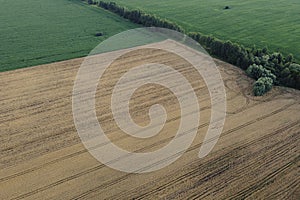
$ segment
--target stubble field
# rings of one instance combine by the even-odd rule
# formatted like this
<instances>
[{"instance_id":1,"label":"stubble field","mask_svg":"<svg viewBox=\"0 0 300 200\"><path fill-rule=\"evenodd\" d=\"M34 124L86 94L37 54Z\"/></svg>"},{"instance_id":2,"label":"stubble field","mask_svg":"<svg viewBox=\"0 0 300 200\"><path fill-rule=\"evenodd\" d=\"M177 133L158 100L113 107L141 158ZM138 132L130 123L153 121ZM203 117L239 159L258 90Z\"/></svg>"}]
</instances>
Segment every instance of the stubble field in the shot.
<instances>
[{"instance_id":1,"label":"stubble field","mask_svg":"<svg viewBox=\"0 0 300 200\"><path fill-rule=\"evenodd\" d=\"M251 92L252 81L240 69L215 59L225 83L227 95L227 116L223 132L219 141L211 153L203 159L198 159L198 152L208 127L210 116L210 98L204 82L191 75L190 79L198 96L201 109L201 118L197 136L191 146L183 156L174 163L158 171L145 174L129 174L111 169L95 160L83 146L76 132L72 112L72 90L77 71L84 58L80 58L61 62L1 73L0 78L0 186L1 190L0 199L129 199L155 199L159 198L176 199L188 198L192 199L243 198L297 199L299 192L298 168L299 164L300 98L300 91L277 87L263 97L252 97ZM149 120L146 114L148 106L158 103L163 104L169 115L165 127L160 134L146 141L132 138L121 133L114 125L110 115L100 105L100 100L109 100L106 88L98 88L96 95L96 109L99 122L104 124L108 137L116 144L125 149L138 152L148 152L159 148L171 141L180 119L178 106L171 93L159 87L150 86L139 89L132 99L132 113L137 123L146 124ZM193 73L182 59L156 49L147 49L143 51L136 51L128 58L120 59L116 64L118 70L112 71L114 75L102 81L109 86L124 72L124 67L141 64L141 57L152 63L157 59L167 65L174 65L185 74ZM166 41L154 45L174 45ZM161 74L162 78L167 78L167 74Z\"/></svg>"}]
</instances>

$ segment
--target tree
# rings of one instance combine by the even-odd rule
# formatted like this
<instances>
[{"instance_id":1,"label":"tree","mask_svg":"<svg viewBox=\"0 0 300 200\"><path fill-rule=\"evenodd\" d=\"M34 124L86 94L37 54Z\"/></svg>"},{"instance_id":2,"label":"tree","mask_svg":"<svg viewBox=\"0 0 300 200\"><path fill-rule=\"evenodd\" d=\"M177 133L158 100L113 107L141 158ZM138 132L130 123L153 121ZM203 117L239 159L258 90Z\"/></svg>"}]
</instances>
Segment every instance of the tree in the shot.
<instances>
[{"instance_id":1,"label":"tree","mask_svg":"<svg viewBox=\"0 0 300 200\"><path fill-rule=\"evenodd\" d=\"M251 65L250 65L246 71L247 74L251 77L257 80L262 77L266 77L270 78L274 82L276 81L276 77L275 75L270 72L272 71L265 69L262 65L258 65L255 64Z\"/></svg>"},{"instance_id":2,"label":"tree","mask_svg":"<svg viewBox=\"0 0 300 200\"><path fill-rule=\"evenodd\" d=\"M272 89L273 84L273 80L271 78L265 77L261 77L263 78L259 78L255 83L253 88L253 92L255 96L261 96L263 95Z\"/></svg>"},{"instance_id":3,"label":"tree","mask_svg":"<svg viewBox=\"0 0 300 200\"><path fill-rule=\"evenodd\" d=\"M262 50L262 52L264 55L268 54L268 48L266 47L265 46Z\"/></svg>"},{"instance_id":4,"label":"tree","mask_svg":"<svg viewBox=\"0 0 300 200\"><path fill-rule=\"evenodd\" d=\"M293 60L293 56L294 55L290 54L285 58L285 63L291 63Z\"/></svg>"}]
</instances>

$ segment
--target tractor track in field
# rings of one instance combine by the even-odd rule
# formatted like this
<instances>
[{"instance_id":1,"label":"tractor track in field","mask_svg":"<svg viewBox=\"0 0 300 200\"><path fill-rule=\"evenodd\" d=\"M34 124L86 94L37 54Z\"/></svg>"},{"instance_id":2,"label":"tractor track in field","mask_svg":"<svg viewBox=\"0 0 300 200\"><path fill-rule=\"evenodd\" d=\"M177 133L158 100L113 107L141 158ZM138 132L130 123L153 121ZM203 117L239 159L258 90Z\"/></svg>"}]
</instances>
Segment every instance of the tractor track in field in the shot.
<instances>
[{"instance_id":1,"label":"tractor track in field","mask_svg":"<svg viewBox=\"0 0 300 200\"><path fill-rule=\"evenodd\" d=\"M199 168L194 169L189 171L188 173L183 175L164 184L154 190L152 190L146 193L141 193L143 188L147 187L146 186L142 186L134 190L139 191L139 196L135 197L135 199L142 199L148 196L148 197L160 191L162 191L168 187L170 187L178 182L182 182L185 179L190 179L199 176L199 173L196 173L202 171L201 165L219 166L218 163L224 163L224 159L228 159L227 155L231 155L233 151L238 151L251 145L255 144L257 145L260 141L261 140L268 139L269 137L285 131L289 131L292 128L298 125L299 127L299 121L280 129L269 135L263 137L258 140L251 141L230 151L225 153L221 156L216 159L204 162L199 165ZM198 184L200 184L219 175L229 169L229 168L230 167L226 166L208 174L202 178L198 180ZM128 198L128 196L122 196L122 194L119 194L113 197L118 198ZM169 175L175 176L180 170L174 172ZM164 177L157 181L160 181L167 178ZM191 149L195 150L199 147L194 147ZM257 154L250 156L260 155L258 154L262 152L257 152ZM171 199L175 197L170 196L169 198ZM177 196L179 192L177 190L176 194ZM245 157L244 162L246 159ZM277 145L276 143L275 146ZM184 192L186 191L181 191Z\"/></svg>"},{"instance_id":2,"label":"tractor track in field","mask_svg":"<svg viewBox=\"0 0 300 200\"><path fill-rule=\"evenodd\" d=\"M199 134L182 158L166 168L152 174L140 175L117 172L94 160L80 143L72 117L72 89L77 70L83 59L78 59L8 72L0 73L0 91L5 94L0 99L0 138L1 142L0 155L0 186L6 190L1 199L38 199L42 197L71 199L99 199L99 197L110 199L147 199L156 198L175 199L221 198L242 199L256 196L274 198L289 197L297 193L299 182L294 175L300 160L298 148L299 144L300 120L298 113L300 112L300 92L288 89L276 87L264 97L254 97L250 94L252 81L239 69L217 60L226 88L228 109L224 129L215 148L207 157L200 159L196 156L203 142L203 136L210 123L210 98L203 80L197 78L194 72L184 65L182 60L167 53L151 49L120 58L116 64L124 67L142 64L144 59L151 63L161 59L165 65L172 65L181 73L188 77L197 94L203 116L198 127L191 127L190 131L198 128ZM138 103L132 106L132 116L142 121L149 120L140 110L162 101L171 115L165 123L171 128L167 134L149 142L131 141L129 135L119 133L109 112L101 112L102 106L96 105L98 120L108 130L107 134L112 142L117 144L128 143L133 152L147 152L165 145L174 138L173 129L181 121L175 99L162 88L144 88L132 99ZM97 91L96 98L110 99L110 88L116 79L127 71L122 68L113 68L110 78L104 80L108 87ZM141 170L147 170L177 155L173 155ZM167 79L170 74L161 74L162 79ZM108 143L102 143L92 148L98 148ZM110 162L116 162L124 157L120 157ZM284 184L280 189L277 182ZM50 181L41 181L50 177ZM76 162L74 166L67 163ZM11 188L13 182L16 189ZM45 175L45 169L50 169ZM25 184L33 182L32 186ZM195 113L191 110L188 115ZM128 82L128 88L132 87ZM178 137L184 136L187 132Z\"/></svg>"},{"instance_id":3,"label":"tractor track in field","mask_svg":"<svg viewBox=\"0 0 300 200\"><path fill-rule=\"evenodd\" d=\"M51 188L68 181L79 177L98 170L106 166L102 164L93 168L82 172L71 177L68 177L64 179L58 181L52 184L42 188L40 188L27 194L22 195L15 199L21 199L29 196L34 194L48 189ZM257 120L252 121L235 128L223 133L220 137L225 137L226 135L243 128L258 121L271 116L275 114L279 113L294 104L290 104L290 105L285 106L267 115L262 117ZM106 184L97 187L80 196L75 198L76 199L83 197L93 192L104 188L110 186L114 185L126 179L131 174L128 174L123 177L117 180L115 180L109 183L104 183ZM290 125L279 130L275 131L275 133L283 131L293 127L293 126L298 125L300 121L298 121ZM202 144L202 143L199 144L192 147L188 150L185 152L188 152L199 148ZM151 146L146 147L142 150L146 150L150 147L163 143L167 142L165 141L161 141Z\"/></svg>"},{"instance_id":4,"label":"tractor track in field","mask_svg":"<svg viewBox=\"0 0 300 200\"><path fill-rule=\"evenodd\" d=\"M290 104L285 106L267 115L251 121L239 126L232 129L228 131L223 133L222 135L225 135L232 132L240 129L248 125L252 124L265 118L269 117L282 111L295 104L293 103ZM27 143L20 144L20 145L25 146L29 146L34 143L38 142L42 142L46 140L48 139L46 138L54 138L59 135L60 135L60 133L56 135L51 135L47 137L39 138L41 139L31 141ZM154 146L160 144L164 143L172 138L173 137L170 137L163 141L158 142L160 143L154 144L153 143ZM113 142L119 141L128 137L130 137L126 135L124 136L112 141ZM1 150L1 152L9 151L18 147L19 146L13 146L15 147L11 147L8 149ZM201 128L205 127L209 125L210 124L206 123L199 126L199 128ZM75 153L72 157L80 154L80 153L84 153L88 150L84 150L79 153ZM5 178L0 178L0 182L9 179L9 177L3 177ZM33 171L35 170L28 170L25 172L28 173ZM257 102L256 104L254 104L250 107L248 109L258 104ZM268 98L268 101L270 101L274 98ZM12 175L11 178L18 176L16 175ZM178 118L174 118L171 120L176 120L179 118L177 117ZM25 173L21 173L18 175L22 175L25 174ZM44 167L48 165L43 165L40 167ZM69 155L65 157L67 158L66 159L70 157ZM143 148L145 149L141 149L141 150L145 150L148 148ZM63 159L59 159L56 161L60 161ZM55 163L52 160L51 164ZM242 110L238 111L240 112L244 111ZM117 130L112 130L112 132L115 131ZM73 143L76 144L76 142Z\"/></svg>"},{"instance_id":5,"label":"tractor track in field","mask_svg":"<svg viewBox=\"0 0 300 200\"><path fill-rule=\"evenodd\" d=\"M19 144L18 146L13 146L6 149L1 149L0 154L2 154L6 152L7 150L8 152L12 150L12 149L16 149L19 147L29 146L32 144L42 142L50 138L54 138L57 136L61 136L61 132L55 135L51 134L49 136L45 136L41 138L34 140L29 141L31 142ZM247 107L248 104L249 106L249 98L245 95L244 94L246 92L242 91L243 95L246 99L247 97L247 104L242 107L236 111L234 112L228 112L228 114L236 114L241 112L245 110L255 106L259 104L259 102L255 103L250 106ZM276 95L277 94L274 94L265 99L264 102L270 101L273 100ZM64 132L68 132L72 131L72 128L71 127L64 130L62 131ZM60 106L55 108L63 108L69 103L64 103L66 104ZM35 115L33 114L39 114L40 112L44 112L48 110L44 110L37 112L31 114ZM209 125L208 124L208 123L202 125L198 128L202 128ZM16 134L22 134L22 132L17 132L19 133L11 133L10 136L12 136ZM210 108L211 107L205 107L201 110L203 111ZM236 96L231 97L233 98L228 99L229 101L235 98ZM75 144L79 141L77 140L72 144ZM225 81L225 85L228 89L228 87L226 84L226 79ZM172 119L173 120L179 119L177 118L179 117ZM48 111L52 110L49 107ZM119 140L127 137L117 139ZM24 151L24 149L23 149L19 151ZM279 111L286 109L284 108ZM271 113L271 115L273 114L275 113ZM112 132L114 131L116 130L112 130ZM68 97L69 98L72 96ZM164 97L167 98L169 97ZM1 178L0 180L1 182Z\"/></svg>"}]
</instances>

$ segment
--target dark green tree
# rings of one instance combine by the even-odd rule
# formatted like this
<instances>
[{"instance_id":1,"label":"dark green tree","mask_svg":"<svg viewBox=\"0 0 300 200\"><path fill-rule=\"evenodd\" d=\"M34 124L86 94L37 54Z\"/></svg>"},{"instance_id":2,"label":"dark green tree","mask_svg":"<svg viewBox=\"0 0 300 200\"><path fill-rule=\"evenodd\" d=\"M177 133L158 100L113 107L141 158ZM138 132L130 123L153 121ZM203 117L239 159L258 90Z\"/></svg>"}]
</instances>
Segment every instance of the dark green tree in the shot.
<instances>
[{"instance_id":1,"label":"dark green tree","mask_svg":"<svg viewBox=\"0 0 300 200\"><path fill-rule=\"evenodd\" d=\"M255 96L261 96L263 95L272 89L273 84L273 80L270 78L266 77L262 77L258 79L255 83L253 88L253 92Z\"/></svg>"}]
</instances>

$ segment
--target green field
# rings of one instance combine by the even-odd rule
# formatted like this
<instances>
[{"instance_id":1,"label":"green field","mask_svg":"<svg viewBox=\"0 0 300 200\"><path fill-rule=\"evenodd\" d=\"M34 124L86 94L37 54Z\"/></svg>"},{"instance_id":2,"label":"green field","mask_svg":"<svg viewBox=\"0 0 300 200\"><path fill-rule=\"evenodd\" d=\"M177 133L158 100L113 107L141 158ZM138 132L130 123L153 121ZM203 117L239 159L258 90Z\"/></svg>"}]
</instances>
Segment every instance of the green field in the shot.
<instances>
[{"instance_id":1,"label":"green field","mask_svg":"<svg viewBox=\"0 0 300 200\"><path fill-rule=\"evenodd\" d=\"M98 43L115 34L125 30L137 27L137 25L131 23L109 12L99 8L90 6L78 0L16 0L10 1L4 0L0 0L0 71L3 71L68 59L84 56L88 54ZM94 35L99 32L103 32L105 36L97 37Z\"/></svg>"},{"instance_id":2,"label":"green field","mask_svg":"<svg viewBox=\"0 0 300 200\"><path fill-rule=\"evenodd\" d=\"M0 0L0 71L3 71L52 62L85 56L99 43L112 35L138 26L118 16L95 6L90 6L80 0L16 0L12 1ZM175 22L179 24L188 31L198 31L205 34L210 34L221 39L240 43L248 47L255 45L260 48L266 46L273 51L280 51L285 54L292 53L298 62L300 62L300 0L281 0L277 1L261 0L254 1L226 0L190 0L186 1L178 0L153 0L149 1L143 0L113 0L120 4L132 8L138 8ZM104 36L96 37L95 33L104 32ZM228 4L232 9L226 10L222 9Z\"/></svg>"},{"instance_id":3,"label":"green field","mask_svg":"<svg viewBox=\"0 0 300 200\"><path fill-rule=\"evenodd\" d=\"M175 22L182 26L186 31L197 31L208 35L212 35L223 40L230 40L251 48L254 45L261 48L266 46L273 51L279 51L286 55L291 52L299 63L300 61L300 0L279 0L275 1L265 0L201 0L153 0L149 1L143 0L112 0L119 4L131 8L138 8L145 11L170 20ZM230 10L224 10L224 6L231 6Z\"/></svg>"}]
</instances>

